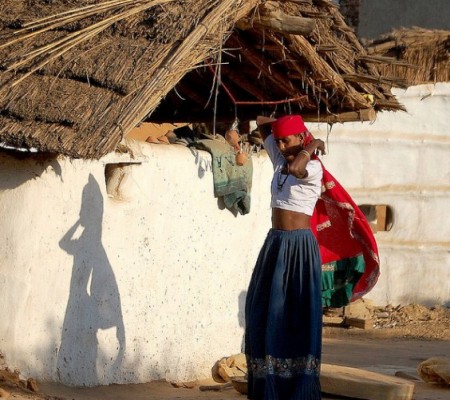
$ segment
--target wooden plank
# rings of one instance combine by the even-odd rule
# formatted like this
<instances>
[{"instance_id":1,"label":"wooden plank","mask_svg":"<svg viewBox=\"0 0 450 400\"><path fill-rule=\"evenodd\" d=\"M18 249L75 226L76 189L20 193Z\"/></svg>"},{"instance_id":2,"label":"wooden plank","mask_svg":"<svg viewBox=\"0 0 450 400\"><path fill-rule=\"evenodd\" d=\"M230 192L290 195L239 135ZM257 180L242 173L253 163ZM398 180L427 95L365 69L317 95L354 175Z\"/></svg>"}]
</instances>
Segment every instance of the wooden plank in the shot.
<instances>
[{"instance_id":1,"label":"wooden plank","mask_svg":"<svg viewBox=\"0 0 450 400\"><path fill-rule=\"evenodd\" d=\"M376 205L376 217L377 231L386 231L387 225L387 205Z\"/></svg>"},{"instance_id":2,"label":"wooden plank","mask_svg":"<svg viewBox=\"0 0 450 400\"><path fill-rule=\"evenodd\" d=\"M350 317L345 317L343 321L344 325L350 326L362 329L369 329L373 328L373 320L369 319L358 318Z\"/></svg>"},{"instance_id":3,"label":"wooden plank","mask_svg":"<svg viewBox=\"0 0 450 400\"><path fill-rule=\"evenodd\" d=\"M414 392L414 383L404 379L373 372L367 370L335 365L326 364L322 364L320 380L322 391L324 393L361 399L372 400L411 400Z\"/></svg>"}]
</instances>

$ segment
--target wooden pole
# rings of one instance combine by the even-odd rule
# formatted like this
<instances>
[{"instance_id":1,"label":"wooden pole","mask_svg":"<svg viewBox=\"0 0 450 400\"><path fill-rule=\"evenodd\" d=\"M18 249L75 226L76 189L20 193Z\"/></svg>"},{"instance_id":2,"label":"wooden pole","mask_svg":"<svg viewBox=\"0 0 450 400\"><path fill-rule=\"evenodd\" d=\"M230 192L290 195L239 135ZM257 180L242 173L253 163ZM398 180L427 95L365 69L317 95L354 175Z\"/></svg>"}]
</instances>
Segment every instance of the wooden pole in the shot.
<instances>
[{"instance_id":1,"label":"wooden pole","mask_svg":"<svg viewBox=\"0 0 450 400\"><path fill-rule=\"evenodd\" d=\"M350 122L365 121L374 121L376 118L376 111L372 108L368 108L366 109L362 109L358 111L345 112L336 114L302 114L302 118L307 122L312 122L331 123L329 124L338 123Z\"/></svg>"}]
</instances>

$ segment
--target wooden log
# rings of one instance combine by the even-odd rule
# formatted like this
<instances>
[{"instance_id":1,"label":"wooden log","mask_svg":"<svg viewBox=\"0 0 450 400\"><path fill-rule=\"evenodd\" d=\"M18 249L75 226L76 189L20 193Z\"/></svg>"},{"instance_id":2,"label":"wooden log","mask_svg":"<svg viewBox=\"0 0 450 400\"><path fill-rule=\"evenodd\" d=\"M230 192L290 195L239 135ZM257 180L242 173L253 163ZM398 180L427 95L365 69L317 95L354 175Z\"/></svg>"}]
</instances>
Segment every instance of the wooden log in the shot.
<instances>
[{"instance_id":1,"label":"wooden log","mask_svg":"<svg viewBox=\"0 0 450 400\"><path fill-rule=\"evenodd\" d=\"M318 52L327 52L338 51L338 46L332 45L320 45L316 47L316 48Z\"/></svg>"},{"instance_id":2,"label":"wooden log","mask_svg":"<svg viewBox=\"0 0 450 400\"><path fill-rule=\"evenodd\" d=\"M261 4L259 8L260 12L260 16L256 15L251 18L244 18L238 21L235 25L242 30L246 30L256 28L266 28L280 33L287 34L301 35L308 36L315 29L316 23L314 19L307 18L285 14L276 6L274 2L269 2Z\"/></svg>"},{"instance_id":3,"label":"wooden log","mask_svg":"<svg viewBox=\"0 0 450 400\"><path fill-rule=\"evenodd\" d=\"M355 327L361 329L369 329L373 328L373 320L369 319L359 318L345 317L343 323L347 326Z\"/></svg>"},{"instance_id":4,"label":"wooden log","mask_svg":"<svg viewBox=\"0 0 450 400\"><path fill-rule=\"evenodd\" d=\"M337 123L351 122L362 121L374 121L376 117L376 111L372 108L368 108L366 109L362 109L358 111L353 111L336 114L322 114L318 116L317 114L302 114L303 119L307 122L314 122Z\"/></svg>"},{"instance_id":5,"label":"wooden log","mask_svg":"<svg viewBox=\"0 0 450 400\"><path fill-rule=\"evenodd\" d=\"M408 380L398 377L394 377L361 369L327 364L322 364L320 378L321 390L323 393L360 399L373 400L411 400L414 389L414 383ZM201 391L211 390L220 391L229 388L229 383L206 386L199 386ZM241 393L245 393L248 385L246 378L242 378L241 381L243 385L244 389Z\"/></svg>"},{"instance_id":6,"label":"wooden log","mask_svg":"<svg viewBox=\"0 0 450 400\"><path fill-rule=\"evenodd\" d=\"M324 393L361 399L374 400L411 400L414 392L414 383L398 377L394 377L361 369L327 364L322 364L320 380L322 392Z\"/></svg>"},{"instance_id":7,"label":"wooden log","mask_svg":"<svg viewBox=\"0 0 450 400\"><path fill-rule=\"evenodd\" d=\"M258 18L249 19L247 18L242 19L235 24L240 30L247 30L255 28L263 28L273 30L273 31L285 34L290 34L308 36L315 28L315 21L312 19L286 15L277 17L271 16L262 16Z\"/></svg>"}]
</instances>

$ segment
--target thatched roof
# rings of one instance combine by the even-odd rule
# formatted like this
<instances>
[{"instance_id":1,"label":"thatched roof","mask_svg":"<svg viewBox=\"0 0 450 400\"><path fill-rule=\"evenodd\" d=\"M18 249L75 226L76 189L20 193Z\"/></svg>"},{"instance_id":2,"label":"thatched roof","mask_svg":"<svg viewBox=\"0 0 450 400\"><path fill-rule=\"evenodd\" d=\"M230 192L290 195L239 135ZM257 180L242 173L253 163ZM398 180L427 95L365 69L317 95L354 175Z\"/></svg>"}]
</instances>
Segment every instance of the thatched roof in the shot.
<instances>
[{"instance_id":1,"label":"thatched roof","mask_svg":"<svg viewBox=\"0 0 450 400\"><path fill-rule=\"evenodd\" d=\"M411 28L407 29L403 28L392 32L368 43L367 48L369 53L380 56L381 67L380 72L384 75L403 77L407 81L408 85L414 85L426 83L442 82L446 82L450 81L450 31L440 30L431 30L419 28Z\"/></svg>"},{"instance_id":2,"label":"thatched roof","mask_svg":"<svg viewBox=\"0 0 450 400\"><path fill-rule=\"evenodd\" d=\"M256 0L63 0L0 0L0 142L9 146L30 148L84 158L98 158L113 150L124 136L143 120L162 122L254 119L256 115L282 111L301 112L307 120L326 120L330 122L372 118L374 110L396 110L402 108L389 92L390 80L380 76L353 33L345 24L337 8L328 0L286 0L275 2ZM306 31L302 35L295 31L300 24ZM290 21L291 29L282 23Z\"/></svg>"}]
</instances>

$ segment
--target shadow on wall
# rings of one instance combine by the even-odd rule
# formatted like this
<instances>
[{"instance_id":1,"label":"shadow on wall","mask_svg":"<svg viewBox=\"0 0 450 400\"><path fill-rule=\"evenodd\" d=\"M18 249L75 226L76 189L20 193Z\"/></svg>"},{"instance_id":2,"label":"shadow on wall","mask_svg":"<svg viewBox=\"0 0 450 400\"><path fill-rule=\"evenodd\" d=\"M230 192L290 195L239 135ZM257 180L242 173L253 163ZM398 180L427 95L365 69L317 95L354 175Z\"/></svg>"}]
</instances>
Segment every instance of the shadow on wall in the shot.
<instances>
[{"instance_id":1,"label":"shadow on wall","mask_svg":"<svg viewBox=\"0 0 450 400\"><path fill-rule=\"evenodd\" d=\"M57 361L57 372L59 381L68 385L97 386L101 380L101 375L110 375L119 372L123 359L125 350L125 333L121 308L120 296L116 280L102 242L103 197L98 184L91 174L82 194L82 203L79 218L59 242L60 247L73 256L74 261L70 285L70 292L63 325L61 341ZM115 331L114 337L106 339L117 343L108 343L107 348L118 349L105 365L107 359L103 357L103 362L99 356L99 336L104 337L106 332Z\"/></svg>"},{"instance_id":2,"label":"shadow on wall","mask_svg":"<svg viewBox=\"0 0 450 400\"><path fill-rule=\"evenodd\" d=\"M245 307L246 301L247 291L243 291L239 294L238 301L238 316L239 326L245 329ZM245 352L245 333L244 333L241 344L241 352Z\"/></svg>"}]
</instances>

